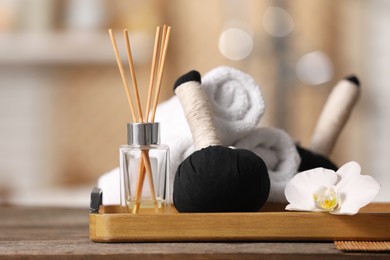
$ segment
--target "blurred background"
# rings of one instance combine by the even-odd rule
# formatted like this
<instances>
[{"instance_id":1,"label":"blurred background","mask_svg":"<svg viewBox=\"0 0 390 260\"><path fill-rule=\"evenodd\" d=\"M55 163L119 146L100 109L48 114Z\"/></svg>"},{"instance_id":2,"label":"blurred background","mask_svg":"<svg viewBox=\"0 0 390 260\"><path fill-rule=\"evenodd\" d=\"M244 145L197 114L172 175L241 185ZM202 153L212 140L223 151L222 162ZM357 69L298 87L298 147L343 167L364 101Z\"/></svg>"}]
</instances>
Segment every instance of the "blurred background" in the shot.
<instances>
[{"instance_id":1,"label":"blurred background","mask_svg":"<svg viewBox=\"0 0 390 260\"><path fill-rule=\"evenodd\" d=\"M0 0L0 204L16 204L87 206L91 189L102 174L118 166L118 147L126 142L126 123L130 121L130 113L107 30L112 27L120 38L123 27L129 29L141 95L145 95L150 69L155 29L157 25L169 24L172 28L160 102L172 96L172 85L176 78L191 69L196 69L203 74L218 66L225 65L239 69L251 75L261 87L266 104L266 111L260 124L285 129L300 145L308 146L316 122L328 95L338 81L351 73L358 75L362 85L362 95L331 156L332 160L340 165L352 160L360 162L364 173L374 176L383 185L376 201L390 201L390 2L385 0L346 0L342 1L312 0L281 1L193 0L138 1L134 0ZM118 40L119 48L124 51L123 42Z\"/></svg>"}]
</instances>

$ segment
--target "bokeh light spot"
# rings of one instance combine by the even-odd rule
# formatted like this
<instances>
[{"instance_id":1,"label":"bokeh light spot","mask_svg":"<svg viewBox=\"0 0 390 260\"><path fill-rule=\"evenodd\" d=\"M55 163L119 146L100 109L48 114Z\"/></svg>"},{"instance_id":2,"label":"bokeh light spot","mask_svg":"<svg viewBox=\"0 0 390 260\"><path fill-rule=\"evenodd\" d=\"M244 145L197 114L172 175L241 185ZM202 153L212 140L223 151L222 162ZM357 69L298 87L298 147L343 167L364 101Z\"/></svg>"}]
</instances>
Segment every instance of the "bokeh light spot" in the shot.
<instances>
[{"instance_id":1,"label":"bokeh light spot","mask_svg":"<svg viewBox=\"0 0 390 260\"><path fill-rule=\"evenodd\" d=\"M219 39L219 49L222 55L227 58L231 60L242 60L246 58L251 52L253 48L253 40L250 34L244 30L237 28L229 28L222 32Z\"/></svg>"},{"instance_id":2,"label":"bokeh light spot","mask_svg":"<svg viewBox=\"0 0 390 260\"><path fill-rule=\"evenodd\" d=\"M286 36L290 33L291 33L294 28L294 23L293 19L288 12L283 9L279 7L268 7L265 12L263 16L263 26L266 32L272 36L277 37L282 37Z\"/></svg>"},{"instance_id":3,"label":"bokeh light spot","mask_svg":"<svg viewBox=\"0 0 390 260\"><path fill-rule=\"evenodd\" d=\"M298 78L303 82L310 85L316 85L321 84L327 82L331 80L333 76L333 65L331 61L328 56L324 53L320 51L316 51L305 54L298 61L296 67L296 73Z\"/></svg>"}]
</instances>

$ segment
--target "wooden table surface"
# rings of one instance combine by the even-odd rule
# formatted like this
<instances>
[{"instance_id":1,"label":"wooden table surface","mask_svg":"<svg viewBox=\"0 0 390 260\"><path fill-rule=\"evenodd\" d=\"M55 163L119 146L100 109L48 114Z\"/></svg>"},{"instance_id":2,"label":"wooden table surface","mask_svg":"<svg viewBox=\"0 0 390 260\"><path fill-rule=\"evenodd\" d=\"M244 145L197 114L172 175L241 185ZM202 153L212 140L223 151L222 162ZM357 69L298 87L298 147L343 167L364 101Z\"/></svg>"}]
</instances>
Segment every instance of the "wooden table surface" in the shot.
<instances>
[{"instance_id":1,"label":"wooden table surface","mask_svg":"<svg viewBox=\"0 0 390 260\"><path fill-rule=\"evenodd\" d=\"M348 253L337 250L333 243L323 243L307 242L303 243L279 242L250 242L246 243L238 242L221 243L217 242L175 243L97 243L89 241L88 232L88 209L82 209L24 207L4 207L0 208L0 259L115 259L132 259L137 258L156 259L240 259L279 259L284 257L290 259L321 259L330 258L334 259L357 258L365 259L373 257L390 259L390 254L382 253Z\"/></svg>"}]
</instances>

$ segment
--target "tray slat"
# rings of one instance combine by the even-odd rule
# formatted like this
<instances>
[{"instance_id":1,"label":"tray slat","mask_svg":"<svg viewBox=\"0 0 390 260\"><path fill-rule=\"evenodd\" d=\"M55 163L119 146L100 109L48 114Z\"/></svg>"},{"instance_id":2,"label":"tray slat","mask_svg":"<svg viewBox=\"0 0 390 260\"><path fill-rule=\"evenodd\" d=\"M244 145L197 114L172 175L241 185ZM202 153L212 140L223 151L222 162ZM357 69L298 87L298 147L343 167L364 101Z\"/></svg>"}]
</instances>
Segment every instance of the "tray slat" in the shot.
<instances>
[{"instance_id":1,"label":"tray slat","mask_svg":"<svg viewBox=\"0 0 390 260\"><path fill-rule=\"evenodd\" d=\"M142 214L135 215L118 213L90 214L90 239L97 242L149 242L172 241L323 241L346 240L390 240L390 211L382 212L390 207L388 203L381 206L372 206L374 213L369 212L369 208L354 216L338 216L327 213L301 212L269 212L247 213L202 213Z\"/></svg>"}]
</instances>

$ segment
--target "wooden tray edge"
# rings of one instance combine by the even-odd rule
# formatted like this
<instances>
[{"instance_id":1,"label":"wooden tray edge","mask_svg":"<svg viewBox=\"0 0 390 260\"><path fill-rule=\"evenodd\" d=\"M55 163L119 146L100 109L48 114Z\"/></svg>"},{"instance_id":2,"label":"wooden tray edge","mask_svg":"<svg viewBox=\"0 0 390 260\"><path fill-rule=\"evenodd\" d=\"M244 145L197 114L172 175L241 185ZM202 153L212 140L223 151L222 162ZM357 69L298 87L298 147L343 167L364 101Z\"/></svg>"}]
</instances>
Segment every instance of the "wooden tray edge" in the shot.
<instances>
[{"instance_id":1,"label":"wooden tray edge","mask_svg":"<svg viewBox=\"0 0 390 260\"><path fill-rule=\"evenodd\" d=\"M375 213L364 211L353 216L339 216L326 213L300 212L270 212L248 213L217 213L141 214L137 215L116 213L112 214L108 213L90 214L89 223L91 240L97 242L152 242L175 241L324 241L347 240L363 240L390 241L390 212L380 212L383 207L388 208L389 204L385 203L381 206L375 205L371 206Z\"/></svg>"}]
</instances>

